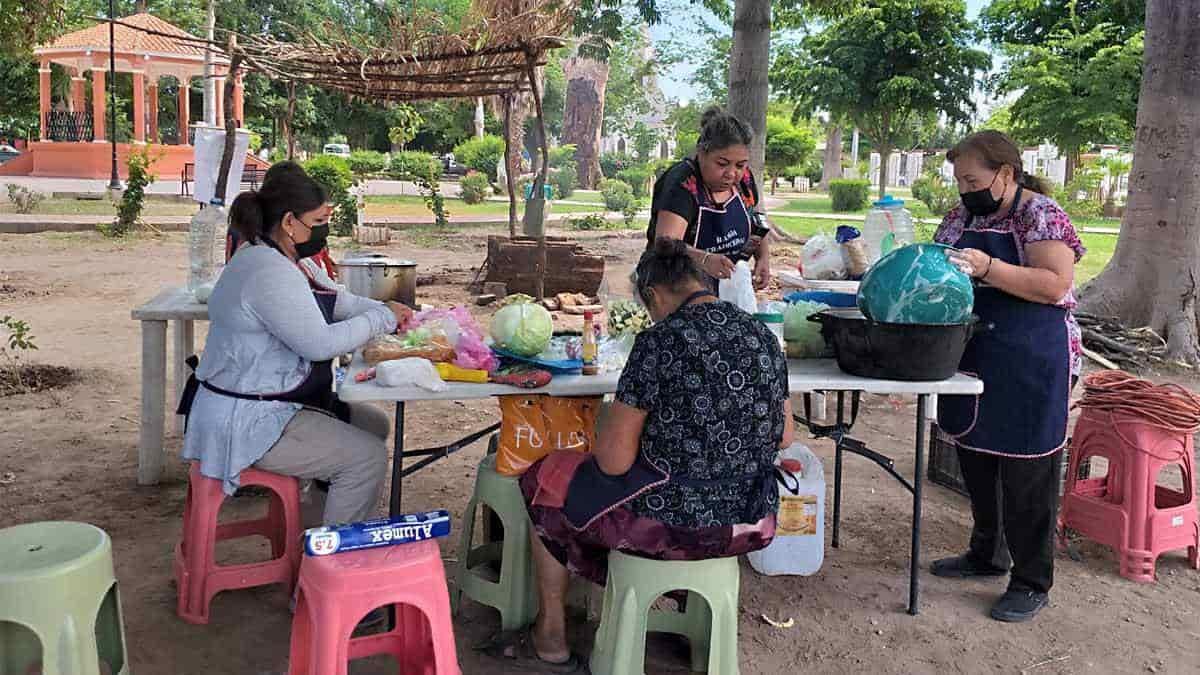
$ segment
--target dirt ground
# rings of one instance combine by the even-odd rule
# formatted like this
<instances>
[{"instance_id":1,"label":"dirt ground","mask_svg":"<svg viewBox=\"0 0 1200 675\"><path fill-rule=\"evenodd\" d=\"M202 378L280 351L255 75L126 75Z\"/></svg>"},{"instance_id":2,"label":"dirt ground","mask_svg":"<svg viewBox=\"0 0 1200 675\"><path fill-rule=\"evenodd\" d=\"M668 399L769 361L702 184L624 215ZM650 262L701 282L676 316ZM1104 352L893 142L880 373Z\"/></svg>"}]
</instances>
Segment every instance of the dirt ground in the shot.
<instances>
[{"instance_id":1,"label":"dirt ground","mask_svg":"<svg viewBox=\"0 0 1200 675\"><path fill-rule=\"evenodd\" d=\"M39 349L31 360L80 370L81 381L54 391L0 398L0 526L54 519L88 520L111 534L133 672L140 675L284 673L291 618L285 593L276 587L223 593L214 600L210 625L194 627L176 618L171 554L180 531L186 484L184 465L171 460L162 484L141 488L134 484L139 407L139 329L128 312L164 286L185 281L184 236L143 236L124 242L110 242L93 235L0 235L0 312L30 321ZM761 577L743 564L739 645L742 672L748 675L801 672L964 673L1200 673L1200 572L1190 570L1178 551L1159 559L1157 584L1139 585L1118 577L1115 556L1102 546L1084 543L1082 563L1060 555L1052 605L1033 624L1001 625L986 616L1004 581L950 582L922 573L922 611L916 618L905 614L911 497L877 467L857 457L847 457L841 549L828 548L823 569L812 577ZM484 257L486 230L473 230L446 236L426 232L404 235L391 251L418 261L422 275L437 275L438 284L419 288L422 303L465 302L464 286ZM474 466L485 451L480 443L405 480L406 509L448 508L458 523L472 486ZM407 430L409 447L438 444L497 419L494 402L411 405ZM901 473L912 474L913 402L872 398L854 433L868 444L895 457ZM924 496L924 562L964 549L971 521L965 498L931 485ZM474 651L499 625L496 613L468 602L455 624L458 650L464 674L517 672ZM646 672L686 672L686 647L670 638L653 638ZM587 234L588 245L606 252L613 266L628 266L640 244L636 234ZM578 623L572 638L579 652L589 652L595 626ZM827 482L832 482L832 447L825 441L811 444L827 464ZM235 560L259 553L260 548L234 547L220 555ZM378 662L356 664L351 673L386 672ZM454 559L457 536L441 541L444 558ZM762 620L764 614L778 620L795 619L792 628L774 628ZM230 512L256 508L251 498L236 498ZM181 439L171 435L167 451L176 457Z\"/></svg>"}]
</instances>

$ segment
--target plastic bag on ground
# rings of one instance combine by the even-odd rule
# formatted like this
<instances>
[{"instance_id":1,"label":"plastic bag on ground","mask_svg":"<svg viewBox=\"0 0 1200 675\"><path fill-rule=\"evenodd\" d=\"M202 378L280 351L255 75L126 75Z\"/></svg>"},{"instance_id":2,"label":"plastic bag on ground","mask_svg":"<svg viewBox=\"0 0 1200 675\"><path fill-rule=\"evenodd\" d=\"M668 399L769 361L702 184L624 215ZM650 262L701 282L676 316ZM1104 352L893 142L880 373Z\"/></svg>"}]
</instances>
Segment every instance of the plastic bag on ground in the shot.
<instances>
[{"instance_id":1,"label":"plastic bag on ground","mask_svg":"<svg viewBox=\"0 0 1200 675\"><path fill-rule=\"evenodd\" d=\"M744 311L752 314L757 311L757 302L754 291L750 267L745 261L741 261L736 264L731 279L722 279L719 283L719 296L721 300L732 303Z\"/></svg>"},{"instance_id":2,"label":"plastic bag on ground","mask_svg":"<svg viewBox=\"0 0 1200 675\"><path fill-rule=\"evenodd\" d=\"M814 280L840 280L846 277L846 267L841 248L834 238L827 234L816 234L808 239L801 252L801 270L805 279Z\"/></svg>"},{"instance_id":3,"label":"plastic bag on ground","mask_svg":"<svg viewBox=\"0 0 1200 675\"><path fill-rule=\"evenodd\" d=\"M389 387L404 386L415 386L431 392L443 392L449 387L442 379L433 364L429 360L421 358L406 358L381 362L376 368L376 379L380 385Z\"/></svg>"}]
</instances>

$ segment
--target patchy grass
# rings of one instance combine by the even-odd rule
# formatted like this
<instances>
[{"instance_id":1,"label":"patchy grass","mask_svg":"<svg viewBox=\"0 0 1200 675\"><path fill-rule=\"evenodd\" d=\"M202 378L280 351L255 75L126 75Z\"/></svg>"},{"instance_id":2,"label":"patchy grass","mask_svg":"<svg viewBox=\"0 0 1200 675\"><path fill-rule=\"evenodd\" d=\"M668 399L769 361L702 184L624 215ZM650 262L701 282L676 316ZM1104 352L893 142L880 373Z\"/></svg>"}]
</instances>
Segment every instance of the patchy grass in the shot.
<instances>
[{"instance_id":1,"label":"patchy grass","mask_svg":"<svg viewBox=\"0 0 1200 675\"><path fill-rule=\"evenodd\" d=\"M99 216L107 218L115 217L116 209L107 198L97 199L48 198L39 203L33 215L76 215ZM145 203L142 217L159 216L192 216L198 207L192 202L178 202L148 198ZM5 198L0 204L0 214L16 214L15 206Z\"/></svg>"},{"instance_id":2,"label":"patchy grass","mask_svg":"<svg viewBox=\"0 0 1200 675\"><path fill-rule=\"evenodd\" d=\"M833 213L831 197L827 193L816 192L804 194L793 194L784 206L772 209L778 211L804 212L811 213ZM905 208L911 212L914 218L928 218L935 217L930 211L925 204L912 198L910 194L903 195L892 192L888 192L905 201ZM864 218L870 206L860 211L843 213L848 217L860 219ZM874 201L875 195L871 194L870 200Z\"/></svg>"},{"instance_id":3,"label":"patchy grass","mask_svg":"<svg viewBox=\"0 0 1200 675\"><path fill-rule=\"evenodd\" d=\"M79 373L75 370L67 367L35 364L0 366L0 398L21 394L35 393L65 387L79 380Z\"/></svg>"},{"instance_id":4,"label":"patchy grass","mask_svg":"<svg viewBox=\"0 0 1200 675\"><path fill-rule=\"evenodd\" d=\"M370 195L366 201L366 213L370 216L429 216L430 212L423 199L417 196L393 195ZM507 216L509 207L507 202L489 201L479 204L467 204L460 199L446 198L446 208L452 218L456 216ZM584 205L552 205L552 213L603 211L603 206L599 203ZM522 217L524 210L524 200L518 200L518 217Z\"/></svg>"}]
</instances>

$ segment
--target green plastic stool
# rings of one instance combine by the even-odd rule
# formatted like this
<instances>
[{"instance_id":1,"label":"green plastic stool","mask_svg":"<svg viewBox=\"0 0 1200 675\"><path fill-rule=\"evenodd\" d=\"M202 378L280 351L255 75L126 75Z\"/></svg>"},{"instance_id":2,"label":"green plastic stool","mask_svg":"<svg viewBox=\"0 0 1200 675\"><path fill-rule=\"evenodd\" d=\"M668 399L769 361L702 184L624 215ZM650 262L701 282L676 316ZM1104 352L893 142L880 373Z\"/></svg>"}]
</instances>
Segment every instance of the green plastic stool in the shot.
<instances>
[{"instance_id":1,"label":"green plastic stool","mask_svg":"<svg viewBox=\"0 0 1200 675\"><path fill-rule=\"evenodd\" d=\"M462 594L481 604L496 608L501 614L501 630L516 630L531 624L537 613L537 596L534 581L529 537L531 525L518 478L497 474L495 454L489 454L480 462L473 495L464 512L457 567L451 598L453 613L458 614ZM473 548L476 513L480 505L488 507L500 520L504 532L503 541L487 541ZM497 561L500 565L498 581L493 581L482 573Z\"/></svg>"},{"instance_id":2,"label":"green plastic stool","mask_svg":"<svg viewBox=\"0 0 1200 675\"><path fill-rule=\"evenodd\" d=\"M41 522L0 529L0 673L59 675L129 675L129 670L117 586L113 568L111 541L104 531L90 524L73 522ZM102 660L108 669L101 670Z\"/></svg>"},{"instance_id":3,"label":"green plastic stool","mask_svg":"<svg viewBox=\"0 0 1200 675\"><path fill-rule=\"evenodd\" d=\"M592 675L644 675L646 632L663 632L681 635L689 639L692 671L722 675L738 675L737 623L740 574L737 559L732 557L698 561L660 561L637 557L614 551L609 554L609 565L601 618L589 664ZM684 612L652 610L652 605L661 595L678 590L689 591Z\"/></svg>"}]
</instances>

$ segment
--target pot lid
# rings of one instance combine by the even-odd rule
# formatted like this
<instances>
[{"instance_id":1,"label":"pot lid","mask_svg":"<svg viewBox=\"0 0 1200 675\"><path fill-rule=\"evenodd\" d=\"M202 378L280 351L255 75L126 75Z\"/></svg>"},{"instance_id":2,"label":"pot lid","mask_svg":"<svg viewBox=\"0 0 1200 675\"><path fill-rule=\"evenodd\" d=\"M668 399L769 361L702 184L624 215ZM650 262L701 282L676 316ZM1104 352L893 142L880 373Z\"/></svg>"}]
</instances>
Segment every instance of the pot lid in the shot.
<instances>
[{"instance_id":1,"label":"pot lid","mask_svg":"<svg viewBox=\"0 0 1200 675\"><path fill-rule=\"evenodd\" d=\"M393 258L380 253L360 252L355 252L347 255L339 264L341 266L386 266L409 267L417 267L414 261Z\"/></svg>"}]
</instances>

